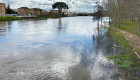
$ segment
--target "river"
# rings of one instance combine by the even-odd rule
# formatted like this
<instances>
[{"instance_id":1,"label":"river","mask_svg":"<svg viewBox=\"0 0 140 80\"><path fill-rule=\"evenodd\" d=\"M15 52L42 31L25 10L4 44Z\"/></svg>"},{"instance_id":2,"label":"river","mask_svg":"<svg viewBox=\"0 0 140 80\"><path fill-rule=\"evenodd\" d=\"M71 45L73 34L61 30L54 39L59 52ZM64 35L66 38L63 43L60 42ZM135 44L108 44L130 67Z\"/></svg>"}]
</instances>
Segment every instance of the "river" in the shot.
<instances>
[{"instance_id":1,"label":"river","mask_svg":"<svg viewBox=\"0 0 140 80\"><path fill-rule=\"evenodd\" d=\"M0 22L0 80L112 80L113 76L115 75L113 65L114 67L114 63L106 57L113 50L112 45L113 47L113 42L111 38L109 36L106 28L103 27L101 28L97 26L98 22L97 21L93 22L92 17L88 16L89 17L67 17L54 19L40 20L27 19L27 20L4 21ZM103 20L106 21L106 19Z\"/></svg>"}]
</instances>

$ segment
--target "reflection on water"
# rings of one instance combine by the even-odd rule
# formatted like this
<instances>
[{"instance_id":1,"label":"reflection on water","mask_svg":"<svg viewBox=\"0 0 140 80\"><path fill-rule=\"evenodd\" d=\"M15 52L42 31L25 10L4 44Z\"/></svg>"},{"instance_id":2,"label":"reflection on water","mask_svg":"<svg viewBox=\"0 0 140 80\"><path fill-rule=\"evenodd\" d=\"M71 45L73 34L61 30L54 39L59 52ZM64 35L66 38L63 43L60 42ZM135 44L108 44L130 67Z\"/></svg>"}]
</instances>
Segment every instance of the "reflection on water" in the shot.
<instances>
[{"instance_id":1,"label":"reflection on water","mask_svg":"<svg viewBox=\"0 0 140 80\"><path fill-rule=\"evenodd\" d=\"M39 20L25 20L6 22L0 23L5 29L5 31L0 33L0 52L1 50L0 57L0 80L35 80L112 80L113 70L113 62L107 59L105 56L113 50L112 45L113 41L108 36L107 29L105 28L97 28L97 22L93 22L91 17L68 17L66 18L57 19Z\"/></svg>"},{"instance_id":2,"label":"reflection on water","mask_svg":"<svg viewBox=\"0 0 140 80\"><path fill-rule=\"evenodd\" d=\"M1 21L0 24L0 32L7 30L6 29L5 24L6 26L6 22L5 21Z\"/></svg>"}]
</instances>

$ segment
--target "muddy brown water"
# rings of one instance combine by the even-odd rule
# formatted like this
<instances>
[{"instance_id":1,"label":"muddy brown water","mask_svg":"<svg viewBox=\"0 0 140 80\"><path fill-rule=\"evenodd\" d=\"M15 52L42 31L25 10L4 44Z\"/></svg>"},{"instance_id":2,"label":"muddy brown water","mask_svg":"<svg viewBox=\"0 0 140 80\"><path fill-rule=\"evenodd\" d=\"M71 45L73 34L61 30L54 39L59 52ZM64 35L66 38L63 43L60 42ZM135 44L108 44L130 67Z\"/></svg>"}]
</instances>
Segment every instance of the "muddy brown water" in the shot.
<instances>
[{"instance_id":1,"label":"muddy brown water","mask_svg":"<svg viewBox=\"0 0 140 80\"><path fill-rule=\"evenodd\" d=\"M106 58L106 54L107 56L113 50L112 45L113 47L113 43L112 39L108 36L107 29L105 28L101 28L100 31L97 27L97 21L93 22L92 17L88 16L89 17L70 17L54 19L40 20L26 20L4 21L0 22L0 76L0 80L112 80L114 75L114 70L113 65L114 65L112 61Z\"/></svg>"}]
</instances>

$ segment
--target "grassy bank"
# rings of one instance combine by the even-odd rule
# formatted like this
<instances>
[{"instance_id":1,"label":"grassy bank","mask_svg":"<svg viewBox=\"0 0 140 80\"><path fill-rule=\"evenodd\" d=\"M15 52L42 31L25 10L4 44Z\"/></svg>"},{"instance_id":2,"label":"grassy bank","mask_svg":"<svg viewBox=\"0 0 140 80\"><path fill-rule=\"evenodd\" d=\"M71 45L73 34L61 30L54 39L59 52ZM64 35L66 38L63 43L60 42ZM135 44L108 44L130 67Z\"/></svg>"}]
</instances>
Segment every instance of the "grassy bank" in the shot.
<instances>
[{"instance_id":1,"label":"grassy bank","mask_svg":"<svg viewBox=\"0 0 140 80\"><path fill-rule=\"evenodd\" d=\"M43 16L40 17L44 19L47 18L60 18L61 16L59 14L55 13L48 13L47 15Z\"/></svg>"},{"instance_id":2,"label":"grassy bank","mask_svg":"<svg viewBox=\"0 0 140 80\"><path fill-rule=\"evenodd\" d=\"M43 16L40 18L53 18L53 16L45 15L47 16Z\"/></svg>"},{"instance_id":3,"label":"grassy bank","mask_svg":"<svg viewBox=\"0 0 140 80\"><path fill-rule=\"evenodd\" d=\"M0 21L4 21L17 20L22 20L22 18L11 16L0 16Z\"/></svg>"},{"instance_id":4,"label":"grassy bank","mask_svg":"<svg viewBox=\"0 0 140 80\"><path fill-rule=\"evenodd\" d=\"M111 26L116 27L122 30L124 30L128 32L132 33L138 36L139 37L140 37L140 33L138 31L138 21L136 19L134 22L126 19L123 19L119 21L121 22L119 27L117 23L118 22L113 22L112 21Z\"/></svg>"},{"instance_id":5,"label":"grassy bank","mask_svg":"<svg viewBox=\"0 0 140 80\"><path fill-rule=\"evenodd\" d=\"M109 33L114 40L122 45L125 49L122 49L122 51L119 51L122 53L118 53L113 55L108 56L108 58L112 60L119 66L120 70L121 72L122 70L123 76L125 76L130 79L127 80L140 80L140 77L136 75L138 74L135 73L140 72L140 67L139 69L140 63L135 54L132 50L129 44L123 35L124 34L120 34L122 33L116 31L112 29L109 29Z\"/></svg>"},{"instance_id":6,"label":"grassy bank","mask_svg":"<svg viewBox=\"0 0 140 80\"><path fill-rule=\"evenodd\" d=\"M118 42L123 46L124 46L126 50L120 52L123 52L116 55L112 55L107 58L111 59L115 59L114 60L118 65L120 65L120 67L125 69L126 68L131 67L129 66L133 65L133 62L131 60L130 55L132 52L131 48L129 47L129 43L126 41L124 37L121 33L117 32L116 31L111 29L110 31L109 29L109 32L111 36L114 40Z\"/></svg>"}]
</instances>

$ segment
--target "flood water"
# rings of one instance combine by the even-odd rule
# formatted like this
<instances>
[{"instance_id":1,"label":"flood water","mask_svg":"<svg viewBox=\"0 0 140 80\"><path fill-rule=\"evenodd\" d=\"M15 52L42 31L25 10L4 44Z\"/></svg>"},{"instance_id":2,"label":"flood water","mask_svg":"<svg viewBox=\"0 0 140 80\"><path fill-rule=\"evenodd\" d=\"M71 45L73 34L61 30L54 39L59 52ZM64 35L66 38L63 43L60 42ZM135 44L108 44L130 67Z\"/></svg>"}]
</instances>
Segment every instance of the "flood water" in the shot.
<instances>
[{"instance_id":1,"label":"flood water","mask_svg":"<svg viewBox=\"0 0 140 80\"><path fill-rule=\"evenodd\" d=\"M93 22L92 17L88 16L90 17L68 17L59 19L35 20L26 20L12 21L8 21L0 22L0 80L112 80L112 76L114 75L113 62L106 58L107 55L113 50L112 48L112 44L113 42L108 35L107 30L108 29L104 28L99 29L97 26L98 21Z\"/></svg>"}]
</instances>

